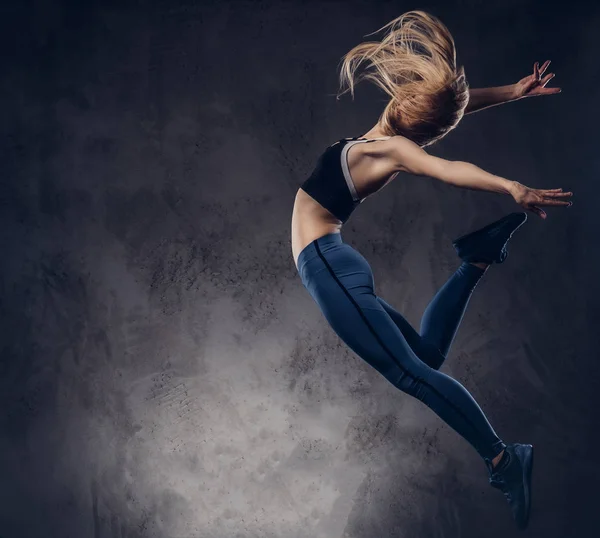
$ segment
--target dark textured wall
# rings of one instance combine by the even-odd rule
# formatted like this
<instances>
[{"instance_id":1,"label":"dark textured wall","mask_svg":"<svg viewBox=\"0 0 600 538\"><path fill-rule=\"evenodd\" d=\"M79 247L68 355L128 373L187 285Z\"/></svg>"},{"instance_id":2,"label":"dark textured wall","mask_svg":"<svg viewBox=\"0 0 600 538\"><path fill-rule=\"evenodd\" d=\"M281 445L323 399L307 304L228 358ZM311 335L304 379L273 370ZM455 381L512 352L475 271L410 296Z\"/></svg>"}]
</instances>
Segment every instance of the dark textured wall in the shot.
<instances>
[{"instance_id":1,"label":"dark textured wall","mask_svg":"<svg viewBox=\"0 0 600 538\"><path fill-rule=\"evenodd\" d=\"M598 9L590 3L553 3L516 0L408 3L356 1L270 2L80 2L2 2L1 149L2 355L0 365L0 535L4 538L236 538L503 537L517 535L501 494L488 486L485 468L473 450L424 406L397 391L340 343L295 274L290 248L290 216L295 191L327 143L368 131L384 103L374 88L360 87L355 101L335 99L338 60L351 46L401 12L417 7L433 11L451 28L472 86L508 84L527 74L535 60L552 59L562 95L523 101L470 116L431 152L448 158L471 161L501 175L541 188L563 187L575 191L574 207L551 211L546 222L532 216L513 242L507 263L489 272L476 292L444 371L459 378L474 394L503 438L533 442L537 446L533 520L527 536L549 538L592 537L598 530L599 355L598 150ZM452 238L516 208L507 197L453 189L425 178L403 177L359 208L343 235L371 261L379 293L416 324L431 295L456 266Z\"/></svg>"}]
</instances>

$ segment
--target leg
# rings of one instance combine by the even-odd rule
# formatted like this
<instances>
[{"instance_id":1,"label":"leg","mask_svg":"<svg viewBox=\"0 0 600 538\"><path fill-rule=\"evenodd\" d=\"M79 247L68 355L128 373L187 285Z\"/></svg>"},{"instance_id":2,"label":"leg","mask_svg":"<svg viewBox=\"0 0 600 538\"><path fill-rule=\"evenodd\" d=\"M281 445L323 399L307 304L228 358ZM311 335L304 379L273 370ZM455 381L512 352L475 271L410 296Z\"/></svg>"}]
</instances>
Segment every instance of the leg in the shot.
<instances>
[{"instance_id":1,"label":"leg","mask_svg":"<svg viewBox=\"0 0 600 538\"><path fill-rule=\"evenodd\" d=\"M434 297L423 314L420 331L422 339L398 312L385 302L379 301L399 328L417 355L432 368L439 368L447 356L473 291L489 264L494 263L502 263L507 257L507 244L515 231L523 225L527 218L525 213L513 213L476 231L466 235L454 241L454 246L464 262Z\"/></svg>"},{"instance_id":2,"label":"leg","mask_svg":"<svg viewBox=\"0 0 600 538\"><path fill-rule=\"evenodd\" d=\"M421 322L421 337L437 348L443 356L447 356L473 291L486 270L465 262L457 270L436 294L424 311Z\"/></svg>"},{"instance_id":3,"label":"leg","mask_svg":"<svg viewBox=\"0 0 600 538\"><path fill-rule=\"evenodd\" d=\"M428 366L417 357L387 312L383 308L379 311L368 309L363 324L370 335L361 335L370 343L369 355L361 355L368 363L374 355L386 361L387 370L382 372L385 377L402 391L419 399L429 407L451 427L466 439L486 461L491 461L502 452L504 445L494 431L478 404L461 384L447 375Z\"/></svg>"},{"instance_id":4,"label":"leg","mask_svg":"<svg viewBox=\"0 0 600 538\"><path fill-rule=\"evenodd\" d=\"M444 362L446 357L442 354L437 346L424 338L420 335L404 317L404 316L380 297L376 296L378 302L401 332L410 347L419 359L432 368L438 370Z\"/></svg>"},{"instance_id":5,"label":"leg","mask_svg":"<svg viewBox=\"0 0 600 538\"><path fill-rule=\"evenodd\" d=\"M418 335L402 317L392 309L396 319L392 319L382 300L375 296L372 273L367 261L357 251L342 243L339 234L329 234L311 243L300 255L299 270L304 284L337 334L360 356L400 389L422 401L473 446L484 459L490 472L490 484L504 492L514 517L520 528L527 526L531 503L531 473L533 462L533 449L531 445L517 443L506 446L497 436L480 408L464 387L451 378L428 366L418 358L401 329L405 330L415 349L424 344Z\"/></svg>"},{"instance_id":6,"label":"leg","mask_svg":"<svg viewBox=\"0 0 600 538\"><path fill-rule=\"evenodd\" d=\"M419 359L396 324L380 303L374 292L372 275L369 265L363 257L348 245L320 244L318 240L313 244L316 255L300 268L303 281L333 329L348 346L401 390L419 399L429 407L443 420L469 442L486 461L490 462L500 454L505 446L496 434L479 406L465 388L452 378L430 367Z\"/></svg>"},{"instance_id":7,"label":"leg","mask_svg":"<svg viewBox=\"0 0 600 538\"><path fill-rule=\"evenodd\" d=\"M472 292L485 270L464 262L454 274L437 293L427 307L423 316L421 324L421 335L416 331L400 313L380 297L376 297L379 303L397 326L416 355L431 368L439 369L445 360L464 313Z\"/></svg>"}]
</instances>

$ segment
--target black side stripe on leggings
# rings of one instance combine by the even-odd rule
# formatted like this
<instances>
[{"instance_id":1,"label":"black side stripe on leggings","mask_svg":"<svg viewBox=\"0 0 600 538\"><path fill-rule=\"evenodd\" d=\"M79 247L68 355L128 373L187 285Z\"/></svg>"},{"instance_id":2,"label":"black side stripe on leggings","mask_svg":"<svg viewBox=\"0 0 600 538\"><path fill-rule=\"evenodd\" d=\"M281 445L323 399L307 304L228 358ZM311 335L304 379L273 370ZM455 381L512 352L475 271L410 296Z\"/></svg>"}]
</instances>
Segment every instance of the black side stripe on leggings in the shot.
<instances>
[{"instance_id":1,"label":"black side stripe on leggings","mask_svg":"<svg viewBox=\"0 0 600 538\"><path fill-rule=\"evenodd\" d=\"M475 432L478 432L478 428L473 423L464 413L461 409L450 401L434 387L423 379L419 378L413 374L404 366L399 362L389 348L385 344L379 336L372 325L366 317L360 307L345 287L340 281L321 251L317 241L314 242L317 253L336 282L353 304L368 328L378 342L396 365L409 377L420 382L427 387L441 399L456 411Z\"/></svg>"}]
</instances>

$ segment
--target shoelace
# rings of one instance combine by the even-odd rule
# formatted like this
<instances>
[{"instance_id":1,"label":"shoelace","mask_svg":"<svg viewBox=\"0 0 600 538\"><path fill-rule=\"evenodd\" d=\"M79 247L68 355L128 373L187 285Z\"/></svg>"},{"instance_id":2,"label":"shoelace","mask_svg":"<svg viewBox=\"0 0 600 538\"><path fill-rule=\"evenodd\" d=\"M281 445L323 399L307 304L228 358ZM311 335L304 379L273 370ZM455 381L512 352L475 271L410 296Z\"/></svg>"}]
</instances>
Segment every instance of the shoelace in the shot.
<instances>
[{"instance_id":1,"label":"shoelace","mask_svg":"<svg viewBox=\"0 0 600 538\"><path fill-rule=\"evenodd\" d=\"M490 481L490 485L493 487L500 489L504 489L505 484L506 485L505 481L500 478L491 478Z\"/></svg>"},{"instance_id":2,"label":"shoelace","mask_svg":"<svg viewBox=\"0 0 600 538\"><path fill-rule=\"evenodd\" d=\"M501 490L508 501L512 501L512 493L507 487L507 485L505 481L500 478L494 478L490 479L490 481L491 486Z\"/></svg>"}]
</instances>

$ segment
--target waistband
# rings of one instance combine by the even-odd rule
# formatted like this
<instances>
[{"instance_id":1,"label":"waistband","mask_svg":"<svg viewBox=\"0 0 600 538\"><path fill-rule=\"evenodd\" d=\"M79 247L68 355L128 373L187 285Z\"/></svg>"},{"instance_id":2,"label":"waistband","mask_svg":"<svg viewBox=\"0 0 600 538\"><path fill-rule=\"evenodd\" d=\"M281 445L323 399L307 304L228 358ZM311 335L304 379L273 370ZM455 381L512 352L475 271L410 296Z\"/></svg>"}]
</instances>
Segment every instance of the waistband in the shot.
<instances>
[{"instance_id":1,"label":"waistband","mask_svg":"<svg viewBox=\"0 0 600 538\"><path fill-rule=\"evenodd\" d=\"M343 240L340 232L333 232L320 237L308 244L300 253L298 259L298 270L301 274L303 268L309 261L318 256L317 245L323 253L334 246L343 244Z\"/></svg>"}]
</instances>

